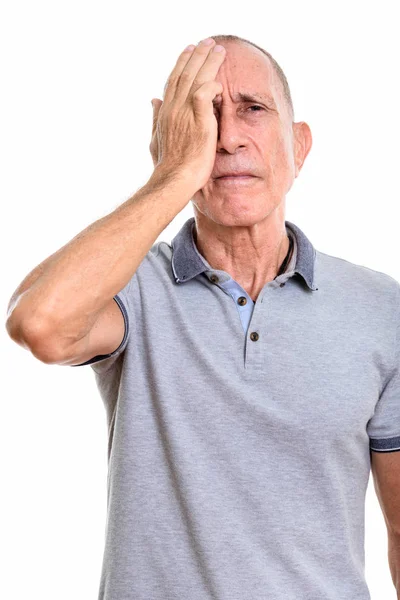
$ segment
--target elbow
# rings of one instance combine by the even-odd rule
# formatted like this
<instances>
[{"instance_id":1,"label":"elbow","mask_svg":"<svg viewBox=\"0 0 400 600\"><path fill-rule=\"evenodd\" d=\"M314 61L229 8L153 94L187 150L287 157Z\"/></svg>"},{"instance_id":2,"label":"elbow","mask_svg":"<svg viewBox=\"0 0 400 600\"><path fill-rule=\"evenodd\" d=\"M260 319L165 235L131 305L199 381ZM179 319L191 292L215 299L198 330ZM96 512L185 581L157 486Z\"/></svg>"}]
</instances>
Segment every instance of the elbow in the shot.
<instances>
[{"instance_id":1,"label":"elbow","mask_svg":"<svg viewBox=\"0 0 400 600\"><path fill-rule=\"evenodd\" d=\"M16 316L11 313L8 318L5 325L6 330L10 338L16 343L25 349L29 350L37 359L46 364L56 364L60 357L60 346L55 342L53 337L50 335L48 326L44 322L24 320L16 318Z\"/></svg>"}]
</instances>

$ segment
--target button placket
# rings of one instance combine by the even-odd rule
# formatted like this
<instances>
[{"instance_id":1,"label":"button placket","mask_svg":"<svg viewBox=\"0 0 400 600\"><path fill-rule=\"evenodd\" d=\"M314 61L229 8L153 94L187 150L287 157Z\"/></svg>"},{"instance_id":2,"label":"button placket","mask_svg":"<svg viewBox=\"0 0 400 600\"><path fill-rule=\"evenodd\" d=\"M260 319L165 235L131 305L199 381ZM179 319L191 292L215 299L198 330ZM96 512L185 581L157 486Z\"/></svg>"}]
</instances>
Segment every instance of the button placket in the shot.
<instances>
[{"instance_id":1,"label":"button placket","mask_svg":"<svg viewBox=\"0 0 400 600\"><path fill-rule=\"evenodd\" d=\"M276 289L279 287L277 283L268 282L272 284L265 287L262 291L261 302L256 302L254 308L248 331L246 338L246 358L245 371L250 374L259 371L263 369L263 348L264 344L258 327L266 320L259 317L265 314L265 303L263 304L265 297L268 297L268 290ZM268 325L264 324L264 330L267 330Z\"/></svg>"}]
</instances>

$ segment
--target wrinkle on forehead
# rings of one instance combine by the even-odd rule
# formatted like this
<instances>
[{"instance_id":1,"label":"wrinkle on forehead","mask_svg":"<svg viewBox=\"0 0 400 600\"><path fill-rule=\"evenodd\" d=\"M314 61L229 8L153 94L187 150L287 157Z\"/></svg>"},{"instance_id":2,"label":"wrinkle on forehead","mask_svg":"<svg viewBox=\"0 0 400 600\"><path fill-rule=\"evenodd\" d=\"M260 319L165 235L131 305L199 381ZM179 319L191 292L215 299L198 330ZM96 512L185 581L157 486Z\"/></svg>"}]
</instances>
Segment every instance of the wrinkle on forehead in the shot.
<instances>
[{"instance_id":1,"label":"wrinkle on forehead","mask_svg":"<svg viewBox=\"0 0 400 600\"><path fill-rule=\"evenodd\" d=\"M226 90L234 102L253 102L264 101L271 108L278 109L278 105L283 107L283 90L271 63L267 56L251 46L235 43L225 43L225 47L227 52L225 60L222 64L216 78L220 83L225 84L221 79L225 79L228 84L228 90ZM214 99L213 104L220 104L222 101L222 94ZM239 91L229 91L232 87L236 88L240 87ZM240 71L245 75L242 78Z\"/></svg>"}]
</instances>

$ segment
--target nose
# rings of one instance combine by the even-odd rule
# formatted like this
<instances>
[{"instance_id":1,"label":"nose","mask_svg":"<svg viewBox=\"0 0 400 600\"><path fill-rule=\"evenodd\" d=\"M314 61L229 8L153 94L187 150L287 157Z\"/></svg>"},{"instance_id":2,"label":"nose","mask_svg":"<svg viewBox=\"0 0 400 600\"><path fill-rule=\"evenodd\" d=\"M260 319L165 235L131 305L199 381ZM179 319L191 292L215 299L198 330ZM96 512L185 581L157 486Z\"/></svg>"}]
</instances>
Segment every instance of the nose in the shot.
<instances>
[{"instance_id":1,"label":"nose","mask_svg":"<svg viewBox=\"0 0 400 600\"><path fill-rule=\"evenodd\" d=\"M220 109L217 112L216 117L218 125L217 152L233 154L238 150L236 149L246 147L246 137L243 124L241 123L239 118L236 116L232 110Z\"/></svg>"}]
</instances>

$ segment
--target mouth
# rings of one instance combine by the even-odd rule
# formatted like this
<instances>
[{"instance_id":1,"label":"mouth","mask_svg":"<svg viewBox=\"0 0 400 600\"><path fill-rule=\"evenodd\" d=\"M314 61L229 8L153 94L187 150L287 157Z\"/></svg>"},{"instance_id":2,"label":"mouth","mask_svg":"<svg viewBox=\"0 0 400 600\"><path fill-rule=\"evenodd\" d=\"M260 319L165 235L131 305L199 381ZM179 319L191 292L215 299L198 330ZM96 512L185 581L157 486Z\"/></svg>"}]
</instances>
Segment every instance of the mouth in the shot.
<instances>
[{"instance_id":1,"label":"mouth","mask_svg":"<svg viewBox=\"0 0 400 600\"><path fill-rule=\"evenodd\" d=\"M257 177L249 175L239 175L235 176L225 176L217 178L215 181L223 183L247 183L251 181L251 180L255 180L258 178Z\"/></svg>"},{"instance_id":2,"label":"mouth","mask_svg":"<svg viewBox=\"0 0 400 600\"><path fill-rule=\"evenodd\" d=\"M242 175L231 175L223 176L219 177L219 179L234 178L252 177L253 176L248 174L244 174Z\"/></svg>"}]
</instances>

